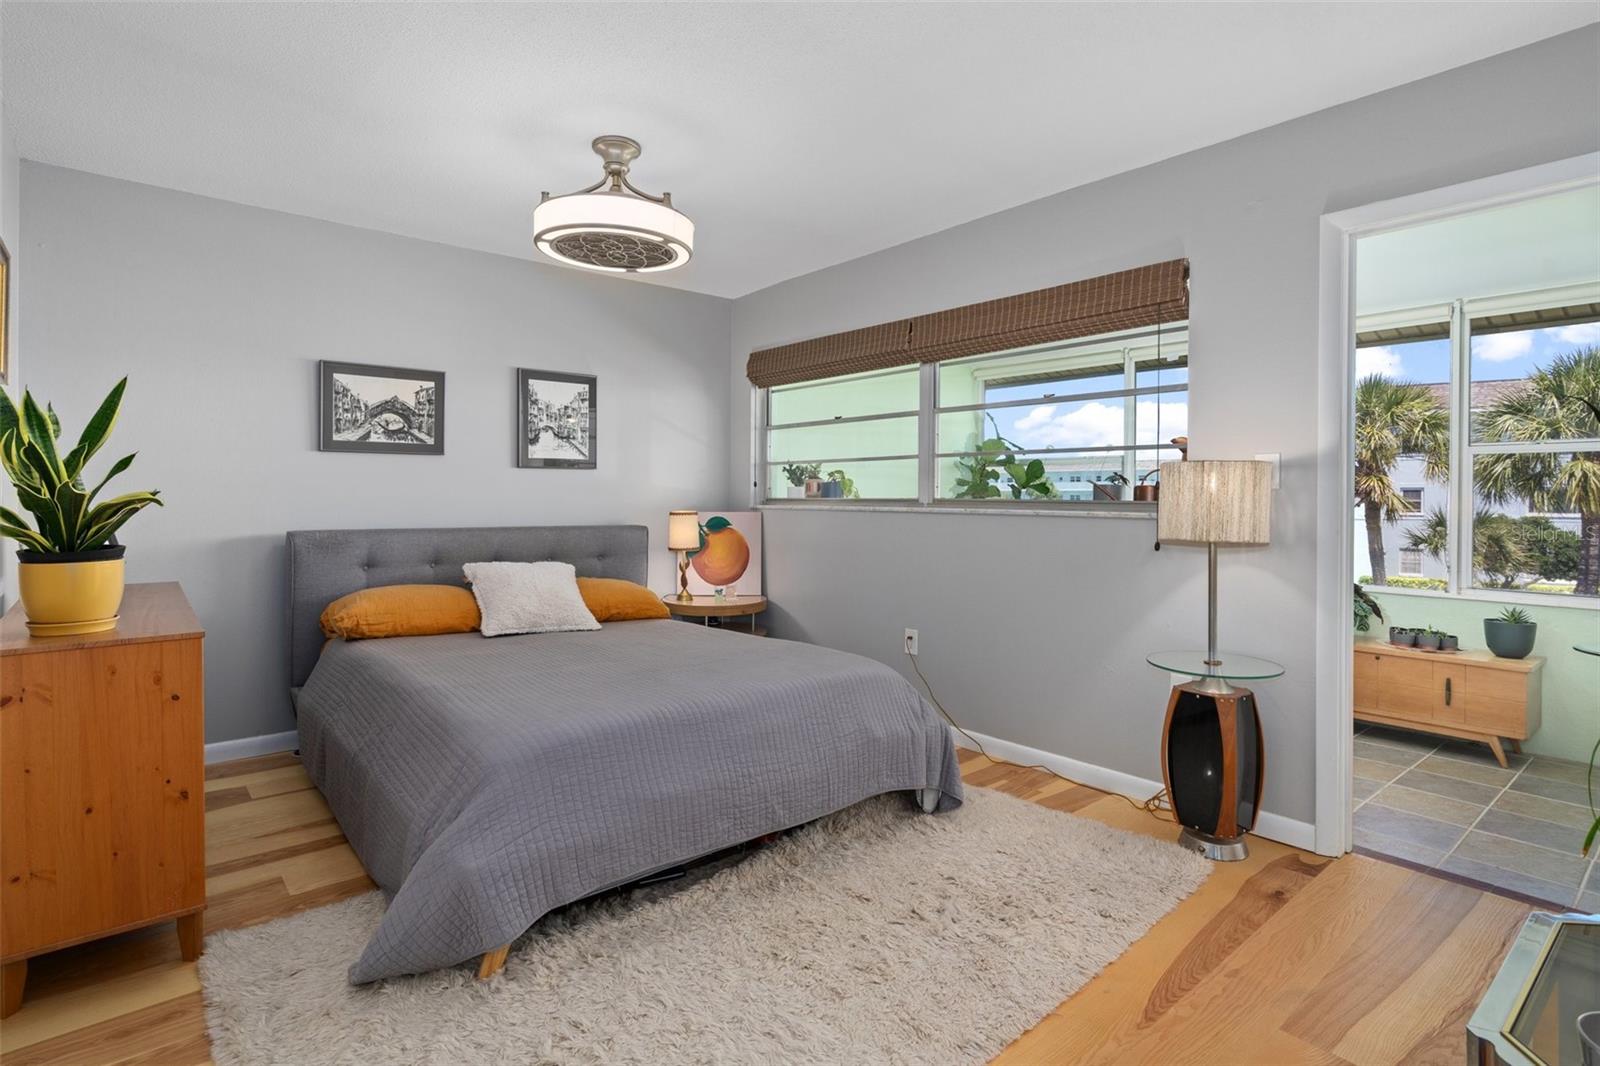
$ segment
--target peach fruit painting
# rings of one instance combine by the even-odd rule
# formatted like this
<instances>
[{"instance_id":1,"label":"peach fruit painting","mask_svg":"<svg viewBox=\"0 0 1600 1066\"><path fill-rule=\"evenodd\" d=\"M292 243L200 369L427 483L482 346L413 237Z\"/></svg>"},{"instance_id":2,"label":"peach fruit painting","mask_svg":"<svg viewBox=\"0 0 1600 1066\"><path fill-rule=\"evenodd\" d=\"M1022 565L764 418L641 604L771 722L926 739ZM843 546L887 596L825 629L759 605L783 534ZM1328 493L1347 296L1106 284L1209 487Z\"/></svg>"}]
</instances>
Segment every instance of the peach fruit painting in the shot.
<instances>
[{"instance_id":1,"label":"peach fruit painting","mask_svg":"<svg viewBox=\"0 0 1600 1066\"><path fill-rule=\"evenodd\" d=\"M710 586L718 587L734 585L745 573L750 563L751 553L749 543L727 518L719 515L709 518L701 527L701 547L690 555L691 566L697 575Z\"/></svg>"}]
</instances>

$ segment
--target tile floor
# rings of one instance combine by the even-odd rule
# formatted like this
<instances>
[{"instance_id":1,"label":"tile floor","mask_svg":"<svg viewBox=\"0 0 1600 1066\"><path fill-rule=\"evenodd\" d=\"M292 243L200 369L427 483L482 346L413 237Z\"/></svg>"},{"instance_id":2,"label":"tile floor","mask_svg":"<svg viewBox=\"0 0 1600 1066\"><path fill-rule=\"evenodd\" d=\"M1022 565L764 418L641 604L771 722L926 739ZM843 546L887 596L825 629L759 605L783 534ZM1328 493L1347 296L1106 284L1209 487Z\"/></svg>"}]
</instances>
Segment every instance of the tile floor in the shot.
<instances>
[{"instance_id":1,"label":"tile floor","mask_svg":"<svg viewBox=\"0 0 1600 1066\"><path fill-rule=\"evenodd\" d=\"M1544 756L1508 753L1509 768L1500 768L1484 745L1359 723L1354 740L1355 846L1436 868L1584 912L1600 912L1600 847L1587 860L1580 855L1582 838L1590 822L1585 789L1586 765Z\"/></svg>"}]
</instances>

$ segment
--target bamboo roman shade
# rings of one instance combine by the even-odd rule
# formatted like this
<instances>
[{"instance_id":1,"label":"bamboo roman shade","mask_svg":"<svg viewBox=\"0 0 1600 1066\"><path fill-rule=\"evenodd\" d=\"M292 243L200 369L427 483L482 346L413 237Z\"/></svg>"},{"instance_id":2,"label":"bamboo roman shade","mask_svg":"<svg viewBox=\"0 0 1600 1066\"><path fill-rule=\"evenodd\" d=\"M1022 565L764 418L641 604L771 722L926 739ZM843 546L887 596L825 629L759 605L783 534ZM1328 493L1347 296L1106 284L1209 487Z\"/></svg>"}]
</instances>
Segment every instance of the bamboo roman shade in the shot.
<instances>
[{"instance_id":1,"label":"bamboo roman shade","mask_svg":"<svg viewBox=\"0 0 1600 1066\"><path fill-rule=\"evenodd\" d=\"M853 373L944 360L1182 320L1188 317L1188 260L1179 259L1076 282L753 352L747 363L747 378L758 387L782 385Z\"/></svg>"}]
</instances>

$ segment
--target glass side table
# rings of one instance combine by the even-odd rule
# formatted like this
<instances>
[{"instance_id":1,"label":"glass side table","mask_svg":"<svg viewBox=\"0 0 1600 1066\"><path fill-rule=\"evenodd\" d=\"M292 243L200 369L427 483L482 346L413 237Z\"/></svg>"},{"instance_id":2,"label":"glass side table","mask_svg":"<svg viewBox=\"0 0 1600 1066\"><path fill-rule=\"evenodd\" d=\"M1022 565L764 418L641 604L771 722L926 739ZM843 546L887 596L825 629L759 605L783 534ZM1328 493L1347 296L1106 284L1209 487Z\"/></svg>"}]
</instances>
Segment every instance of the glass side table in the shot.
<instances>
[{"instance_id":1,"label":"glass side table","mask_svg":"<svg viewBox=\"0 0 1600 1066\"><path fill-rule=\"evenodd\" d=\"M1234 685L1233 681L1264 680L1282 676L1284 667L1267 659L1221 652L1214 659L1200 651L1165 651L1147 655L1147 663L1161 670L1189 676L1194 679L1171 689L1161 743L1163 778L1177 820L1184 828L1177 842L1216 861L1240 861L1249 855L1245 838L1257 817L1264 780L1264 747L1256 701L1252 690Z\"/></svg>"},{"instance_id":2,"label":"glass side table","mask_svg":"<svg viewBox=\"0 0 1600 1066\"><path fill-rule=\"evenodd\" d=\"M1535 913L1528 918L1467 1026L1468 1060L1472 1064L1518 1066L1559 1066L1590 1062L1595 1050L1585 1053L1577 1019L1583 1014L1600 1011L1600 916ZM1587 1019L1591 1039L1600 1034L1595 1017Z\"/></svg>"}]
</instances>

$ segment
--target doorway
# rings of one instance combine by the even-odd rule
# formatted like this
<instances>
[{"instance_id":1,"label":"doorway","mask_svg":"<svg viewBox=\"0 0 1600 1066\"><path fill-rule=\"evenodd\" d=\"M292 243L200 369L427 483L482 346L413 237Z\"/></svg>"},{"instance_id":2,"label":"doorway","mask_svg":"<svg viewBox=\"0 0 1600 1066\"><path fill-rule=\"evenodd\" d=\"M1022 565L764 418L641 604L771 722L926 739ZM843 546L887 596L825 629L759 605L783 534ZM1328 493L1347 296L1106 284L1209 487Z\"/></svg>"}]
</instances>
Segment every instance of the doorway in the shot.
<instances>
[{"instance_id":1,"label":"doorway","mask_svg":"<svg viewBox=\"0 0 1600 1066\"><path fill-rule=\"evenodd\" d=\"M1600 910L1595 864L1579 855L1588 816L1584 759L1595 740L1591 693L1600 689L1600 663L1573 648L1600 634L1600 495L1585 495L1590 474L1600 486L1600 424L1582 403L1600 396L1600 158L1591 156L1324 217L1323 438L1338 468L1326 469L1318 512L1340 527L1319 550L1319 747L1318 850L1332 854L1356 848L1558 905ZM1487 646L1483 619L1510 609L1539 621L1537 649L1526 661L1497 656Z\"/></svg>"}]
</instances>

